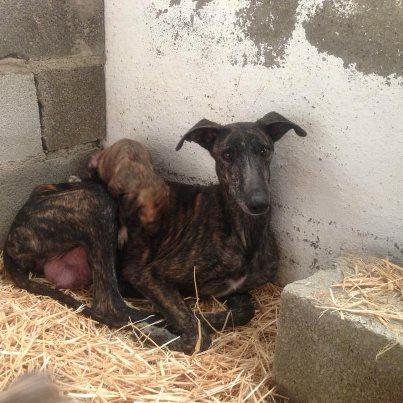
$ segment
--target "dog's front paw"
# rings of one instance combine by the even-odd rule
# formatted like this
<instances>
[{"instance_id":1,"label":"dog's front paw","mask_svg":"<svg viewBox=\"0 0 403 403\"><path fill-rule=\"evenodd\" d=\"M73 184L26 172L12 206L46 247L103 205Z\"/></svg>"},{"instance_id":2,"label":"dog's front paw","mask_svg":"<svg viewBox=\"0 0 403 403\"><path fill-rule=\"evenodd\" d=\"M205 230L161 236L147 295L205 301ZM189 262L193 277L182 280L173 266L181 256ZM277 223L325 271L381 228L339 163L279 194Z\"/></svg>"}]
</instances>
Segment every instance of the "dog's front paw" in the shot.
<instances>
[{"instance_id":1,"label":"dog's front paw","mask_svg":"<svg viewBox=\"0 0 403 403\"><path fill-rule=\"evenodd\" d=\"M197 332L187 333L181 335L181 348L184 353L189 355L204 351L208 349L211 345L212 340L209 332L207 328L201 323L199 328Z\"/></svg>"},{"instance_id":2,"label":"dog's front paw","mask_svg":"<svg viewBox=\"0 0 403 403\"><path fill-rule=\"evenodd\" d=\"M249 293L239 293L227 297L227 304L230 310L231 314L231 318L234 326L242 326L248 324L253 318L255 314L255 310L254 301L252 297Z\"/></svg>"}]
</instances>

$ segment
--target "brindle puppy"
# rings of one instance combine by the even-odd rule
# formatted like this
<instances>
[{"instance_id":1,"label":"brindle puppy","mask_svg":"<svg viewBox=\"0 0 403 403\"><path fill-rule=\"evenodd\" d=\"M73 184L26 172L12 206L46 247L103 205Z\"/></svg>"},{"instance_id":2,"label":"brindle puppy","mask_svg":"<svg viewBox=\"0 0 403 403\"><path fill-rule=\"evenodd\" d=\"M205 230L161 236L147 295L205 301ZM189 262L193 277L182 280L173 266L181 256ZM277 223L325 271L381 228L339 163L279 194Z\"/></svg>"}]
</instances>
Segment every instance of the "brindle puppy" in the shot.
<instances>
[{"instance_id":1,"label":"brindle puppy","mask_svg":"<svg viewBox=\"0 0 403 403\"><path fill-rule=\"evenodd\" d=\"M169 183L169 205L161 217L161 224L157 233L150 235L142 231L134 216L128 223L129 240L124 254L123 275L126 280L152 301L167 320L173 331L181 336L182 349L188 353L193 351L199 341L199 321L185 303L181 294L193 293L196 287L200 296L238 296L242 306L251 307L251 298L248 291L273 280L277 268L278 256L276 244L270 228L270 163L276 142L291 128L300 136L307 135L303 129L275 112L271 112L255 123L237 123L224 126L207 120L202 120L183 136L177 147L178 151L186 141L193 141L208 150L215 161L219 185L203 187L174 183ZM206 349L210 343L209 331L204 324L201 328L202 339L201 348ZM249 312L242 318L247 322L253 314L253 310L239 308L239 312Z\"/></svg>"},{"instance_id":2,"label":"brindle puppy","mask_svg":"<svg viewBox=\"0 0 403 403\"><path fill-rule=\"evenodd\" d=\"M119 200L119 220L120 224L119 235L119 247L122 249L127 240L127 223L131 217L137 217L141 226L148 232L155 232L158 228L161 216L167 207L169 188L165 183L154 171L150 154L142 144L129 139L122 139L93 156L90 161L89 168L95 171L99 179L106 183L109 192Z\"/></svg>"}]
</instances>

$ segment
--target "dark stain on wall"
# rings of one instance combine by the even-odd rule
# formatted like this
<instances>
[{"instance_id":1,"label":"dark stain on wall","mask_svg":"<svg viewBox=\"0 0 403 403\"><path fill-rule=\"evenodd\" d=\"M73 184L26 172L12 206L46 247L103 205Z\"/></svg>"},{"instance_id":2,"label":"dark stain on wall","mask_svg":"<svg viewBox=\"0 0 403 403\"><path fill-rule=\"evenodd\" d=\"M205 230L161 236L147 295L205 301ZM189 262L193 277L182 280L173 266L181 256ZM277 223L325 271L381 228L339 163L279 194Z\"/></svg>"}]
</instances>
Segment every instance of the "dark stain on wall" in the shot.
<instances>
[{"instance_id":1,"label":"dark stain on wall","mask_svg":"<svg viewBox=\"0 0 403 403\"><path fill-rule=\"evenodd\" d=\"M194 0L192 1L196 3L195 7L197 11L198 10L202 9L205 5L206 5L211 2L213 1L211 0Z\"/></svg>"},{"instance_id":2,"label":"dark stain on wall","mask_svg":"<svg viewBox=\"0 0 403 403\"><path fill-rule=\"evenodd\" d=\"M284 1L272 0L251 0L249 5L242 9L238 13L238 24L245 33L256 45L258 49L258 56L261 60L261 63L268 67L278 65L284 54L287 42L291 36L295 26L296 20L296 11L298 4L298 0L288 0ZM245 63L250 62L245 59Z\"/></svg>"},{"instance_id":3,"label":"dark stain on wall","mask_svg":"<svg viewBox=\"0 0 403 403\"><path fill-rule=\"evenodd\" d=\"M335 7L334 0L325 0L323 5L312 18L304 23L307 39L320 51L335 55L343 59L345 67L352 63L356 63L356 69L366 74L373 73L386 77L392 74L403 75L403 26L403 7L398 0L354 0L355 9L346 16Z\"/></svg>"},{"instance_id":4,"label":"dark stain on wall","mask_svg":"<svg viewBox=\"0 0 403 403\"><path fill-rule=\"evenodd\" d=\"M296 11L298 4L298 0L251 0L248 5L237 12L237 24L245 34L249 38L254 42L258 50L257 60L249 60L245 54L243 64L253 63L256 64L262 64L268 67L278 65L284 54L287 43L294 29L296 21ZM192 0L195 4L195 15L201 16L199 11L213 1L211 0ZM176 6L180 6L182 0L170 0L170 7ZM157 17L163 13L159 11ZM243 37L238 39L242 41Z\"/></svg>"},{"instance_id":5,"label":"dark stain on wall","mask_svg":"<svg viewBox=\"0 0 403 403\"><path fill-rule=\"evenodd\" d=\"M207 4L211 2L213 0L191 0L195 3L195 8L196 10L200 10L202 8ZM179 5L181 2L181 0L170 0L170 7L173 6Z\"/></svg>"}]
</instances>

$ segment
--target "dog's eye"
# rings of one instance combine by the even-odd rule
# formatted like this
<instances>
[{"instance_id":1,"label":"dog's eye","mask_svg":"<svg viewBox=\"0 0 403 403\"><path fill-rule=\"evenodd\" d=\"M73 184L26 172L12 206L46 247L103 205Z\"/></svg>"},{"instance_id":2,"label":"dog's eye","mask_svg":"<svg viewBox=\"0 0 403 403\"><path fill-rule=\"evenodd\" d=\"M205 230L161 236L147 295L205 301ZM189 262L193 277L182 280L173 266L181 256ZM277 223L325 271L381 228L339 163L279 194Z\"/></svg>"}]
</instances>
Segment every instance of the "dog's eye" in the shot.
<instances>
[{"instance_id":1,"label":"dog's eye","mask_svg":"<svg viewBox=\"0 0 403 403\"><path fill-rule=\"evenodd\" d=\"M267 155L269 151L269 147L267 146L261 146L259 150L259 154L262 156L266 156Z\"/></svg>"},{"instance_id":2,"label":"dog's eye","mask_svg":"<svg viewBox=\"0 0 403 403\"><path fill-rule=\"evenodd\" d=\"M231 161L233 157L233 152L232 154L231 150L225 150L224 152L223 150L222 157L225 161L229 162Z\"/></svg>"}]
</instances>

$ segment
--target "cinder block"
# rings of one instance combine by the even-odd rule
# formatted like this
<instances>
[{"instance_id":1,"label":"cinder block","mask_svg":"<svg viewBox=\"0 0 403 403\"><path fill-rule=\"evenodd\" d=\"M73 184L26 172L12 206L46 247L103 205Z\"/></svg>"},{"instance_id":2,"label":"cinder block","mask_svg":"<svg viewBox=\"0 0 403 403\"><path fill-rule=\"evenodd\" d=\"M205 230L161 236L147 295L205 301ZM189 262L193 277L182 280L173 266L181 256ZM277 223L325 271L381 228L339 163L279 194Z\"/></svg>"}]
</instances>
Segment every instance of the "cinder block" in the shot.
<instances>
[{"instance_id":1,"label":"cinder block","mask_svg":"<svg viewBox=\"0 0 403 403\"><path fill-rule=\"evenodd\" d=\"M27 59L43 59L55 57L64 57L72 55L102 55L104 51L104 35L103 0L87 0L83 1L71 0L64 1L56 0L0 0L0 58L10 55Z\"/></svg>"},{"instance_id":2,"label":"cinder block","mask_svg":"<svg viewBox=\"0 0 403 403\"><path fill-rule=\"evenodd\" d=\"M40 121L39 120L39 111L36 94L34 79L32 74L8 74L6 75L0 75L0 163L7 161L15 161L24 159L42 152Z\"/></svg>"},{"instance_id":3,"label":"cinder block","mask_svg":"<svg viewBox=\"0 0 403 403\"><path fill-rule=\"evenodd\" d=\"M29 159L23 162L0 164L0 249L1 249L11 223L17 211L26 200L28 196L36 185L47 183L56 183L66 181L71 174L80 174L90 155L99 149L89 144L88 145L72 148L72 150L53 153L47 156L40 156Z\"/></svg>"},{"instance_id":4,"label":"cinder block","mask_svg":"<svg viewBox=\"0 0 403 403\"><path fill-rule=\"evenodd\" d=\"M319 303L312 298L328 290L330 285L341 280L341 273L336 270L321 271L307 279L290 284L285 287L282 296L274 363L274 375L280 391L295 402L395 402L401 401L403 394L403 342L377 357L378 353L395 340L395 336L375 320L359 317L341 319L338 313L326 312L316 307Z\"/></svg>"},{"instance_id":5,"label":"cinder block","mask_svg":"<svg viewBox=\"0 0 403 403\"><path fill-rule=\"evenodd\" d=\"M102 65L70 69L62 69L42 71L36 75L38 95L41 107L42 133L46 149L52 151L104 138L106 129L105 114L105 90L104 73Z\"/></svg>"}]
</instances>

